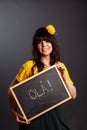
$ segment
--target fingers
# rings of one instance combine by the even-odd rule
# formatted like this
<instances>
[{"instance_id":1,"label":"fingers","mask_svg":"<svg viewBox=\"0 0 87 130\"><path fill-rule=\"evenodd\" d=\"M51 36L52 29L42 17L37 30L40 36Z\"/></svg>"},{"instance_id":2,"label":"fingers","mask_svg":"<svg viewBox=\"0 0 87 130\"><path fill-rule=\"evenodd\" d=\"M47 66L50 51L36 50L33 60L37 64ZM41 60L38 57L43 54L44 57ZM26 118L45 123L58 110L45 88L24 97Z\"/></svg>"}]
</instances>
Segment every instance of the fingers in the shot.
<instances>
[{"instance_id":1,"label":"fingers","mask_svg":"<svg viewBox=\"0 0 87 130\"><path fill-rule=\"evenodd\" d=\"M56 65L59 70L65 70L65 68L62 64L58 64Z\"/></svg>"},{"instance_id":2,"label":"fingers","mask_svg":"<svg viewBox=\"0 0 87 130\"><path fill-rule=\"evenodd\" d=\"M25 124L30 124L30 122L29 121L25 121L27 120L20 114L15 111L13 111L14 114L17 122Z\"/></svg>"},{"instance_id":3,"label":"fingers","mask_svg":"<svg viewBox=\"0 0 87 130\"><path fill-rule=\"evenodd\" d=\"M19 116L16 116L16 120L18 123L29 124L30 124L30 121L23 120L18 117Z\"/></svg>"},{"instance_id":4,"label":"fingers","mask_svg":"<svg viewBox=\"0 0 87 130\"><path fill-rule=\"evenodd\" d=\"M59 71L63 79L67 78L66 77L65 66L62 64L57 64L57 68Z\"/></svg>"},{"instance_id":5,"label":"fingers","mask_svg":"<svg viewBox=\"0 0 87 130\"><path fill-rule=\"evenodd\" d=\"M16 109L13 109L13 106L12 108L12 112L14 116L15 117L17 122L26 124L30 124L30 122L28 121L26 121L25 117L18 113Z\"/></svg>"},{"instance_id":6,"label":"fingers","mask_svg":"<svg viewBox=\"0 0 87 130\"><path fill-rule=\"evenodd\" d=\"M61 75L62 77L65 71L65 67L61 64L57 64L56 66L59 71Z\"/></svg>"},{"instance_id":7,"label":"fingers","mask_svg":"<svg viewBox=\"0 0 87 130\"><path fill-rule=\"evenodd\" d=\"M15 115L20 118L23 119L25 119L23 116L16 112L15 111Z\"/></svg>"}]
</instances>

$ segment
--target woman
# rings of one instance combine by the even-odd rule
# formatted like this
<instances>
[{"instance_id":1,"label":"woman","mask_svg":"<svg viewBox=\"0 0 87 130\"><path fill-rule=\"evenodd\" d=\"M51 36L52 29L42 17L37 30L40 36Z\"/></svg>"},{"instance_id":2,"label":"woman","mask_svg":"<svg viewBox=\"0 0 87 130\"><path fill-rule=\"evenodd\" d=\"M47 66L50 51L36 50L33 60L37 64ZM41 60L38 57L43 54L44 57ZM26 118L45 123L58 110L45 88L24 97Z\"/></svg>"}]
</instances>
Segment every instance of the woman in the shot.
<instances>
[{"instance_id":1,"label":"woman","mask_svg":"<svg viewBox=\"0 0 87 130\"><path fill-rule=\"evenodd\" d=\"M36 74L45 69L46 69L51 66L55 64L56 64L57 67L68 89L73 99L77 98L76 97L76 89L70 77L67 69L65 65L60 60L60 56L59 49L56 38L55 37L56 31L53 25L47 25L46 27L42 27L36 30L35 34L34 35L32 43L33 47L33 59L31 60L26 61L21 67L19 71L11 85L16 84L23 81L24 80ZM19 122L19 130L70 130L68 126L61 109L60 106L57 107L50 111L35 119L30 122L26 122L24 119L22 115L20 115L17 111L17 106L15 101L11 93L10 88L9 91L9 100L11 107L13 113L15 117L17 122Z\"/></svg>"}]
</instances>

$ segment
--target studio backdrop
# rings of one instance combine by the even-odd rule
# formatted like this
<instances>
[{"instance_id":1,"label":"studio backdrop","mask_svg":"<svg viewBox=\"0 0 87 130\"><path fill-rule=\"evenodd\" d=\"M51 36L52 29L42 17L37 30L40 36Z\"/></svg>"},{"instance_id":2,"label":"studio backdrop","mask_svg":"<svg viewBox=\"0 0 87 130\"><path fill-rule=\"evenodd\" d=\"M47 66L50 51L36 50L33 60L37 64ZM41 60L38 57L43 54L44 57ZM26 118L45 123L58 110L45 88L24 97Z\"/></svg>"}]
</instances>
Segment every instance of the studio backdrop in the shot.
<instances>
[{"instance_id":1,"label":"studio backdrop","mask_svg":"<svg viewBox=\"0 0 87 130\"><path fill-rule=\"evenodd\" d=\"M87 42L87 12L87 2L84 0L65 0L12 0L0 0L0 104L0 116L1 114L0 130L18 130L18 125L15 120L11 112L10 106L8 100L8 88L10 84L14 78L20 67L25 61L32 58L32 38L35 31L38 27L45 26L48 24L53 24L55 27L58 33L57 38L60 49L61 56L61 60L65 63L70 73L70 75L77 89L77 99L75 100L71 100L62 105L63 110L70 126L71 130L86 130L87 128L86 124L87 120L86 118L87 112L86 97L87 85L86 78L87 62L86 58Z\"/></svg>"}]
</instances>

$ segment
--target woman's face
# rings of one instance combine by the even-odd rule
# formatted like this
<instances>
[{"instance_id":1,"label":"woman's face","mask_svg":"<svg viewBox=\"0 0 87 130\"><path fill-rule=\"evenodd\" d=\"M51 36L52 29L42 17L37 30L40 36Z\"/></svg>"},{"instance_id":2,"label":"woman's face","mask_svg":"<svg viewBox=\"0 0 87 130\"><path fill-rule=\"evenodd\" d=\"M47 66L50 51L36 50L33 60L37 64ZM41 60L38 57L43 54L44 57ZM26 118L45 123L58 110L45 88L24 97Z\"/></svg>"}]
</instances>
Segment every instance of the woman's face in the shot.
<instances>
[{"instance_id":1,"label":"woman's face","mask_svg":"<svg viewBox=\"0 0 87 130\"><path fill-rule=\"evenodd\" d=\"M41 41L41 42L37 44L37 47L42 56L49 56L51 54L52 50L53 50L52 45L50 42L46 41L42 40L44 41Z\"/></svg>"}]
</instances>

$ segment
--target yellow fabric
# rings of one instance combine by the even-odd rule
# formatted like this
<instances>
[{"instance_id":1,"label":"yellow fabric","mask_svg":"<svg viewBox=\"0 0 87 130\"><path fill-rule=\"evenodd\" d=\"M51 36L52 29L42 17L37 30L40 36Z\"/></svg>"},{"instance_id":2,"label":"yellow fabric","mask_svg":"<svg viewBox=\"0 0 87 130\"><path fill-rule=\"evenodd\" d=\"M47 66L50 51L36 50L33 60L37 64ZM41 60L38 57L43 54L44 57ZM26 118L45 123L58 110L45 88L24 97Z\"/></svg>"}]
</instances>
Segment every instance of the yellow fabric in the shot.
<instances>
[{"instance_id":1,"label":"yellow fabric","mask_svg":"<svg viewBox=\"0 0 87 130\"><path fill-rule=\"evenodd\" d=\"M31 75L32 77L31 67L32 69L32 66L36 63L32 60L28 60L30 61L26 61L21 67L17 75L16 74L16 79L20 82L30 77ZM59 62L58 63L58 64L62 64L64 66L67 77L70 81L72 83L73 85L73 83L69 75L69 73L65 65L63 64L65 63ZM34 69L34 74L37 74L38 72L38 70L36 66ZM48 68L45 64L44 67L44 69L47 69Z\"/></svg>"}]
</instances>

